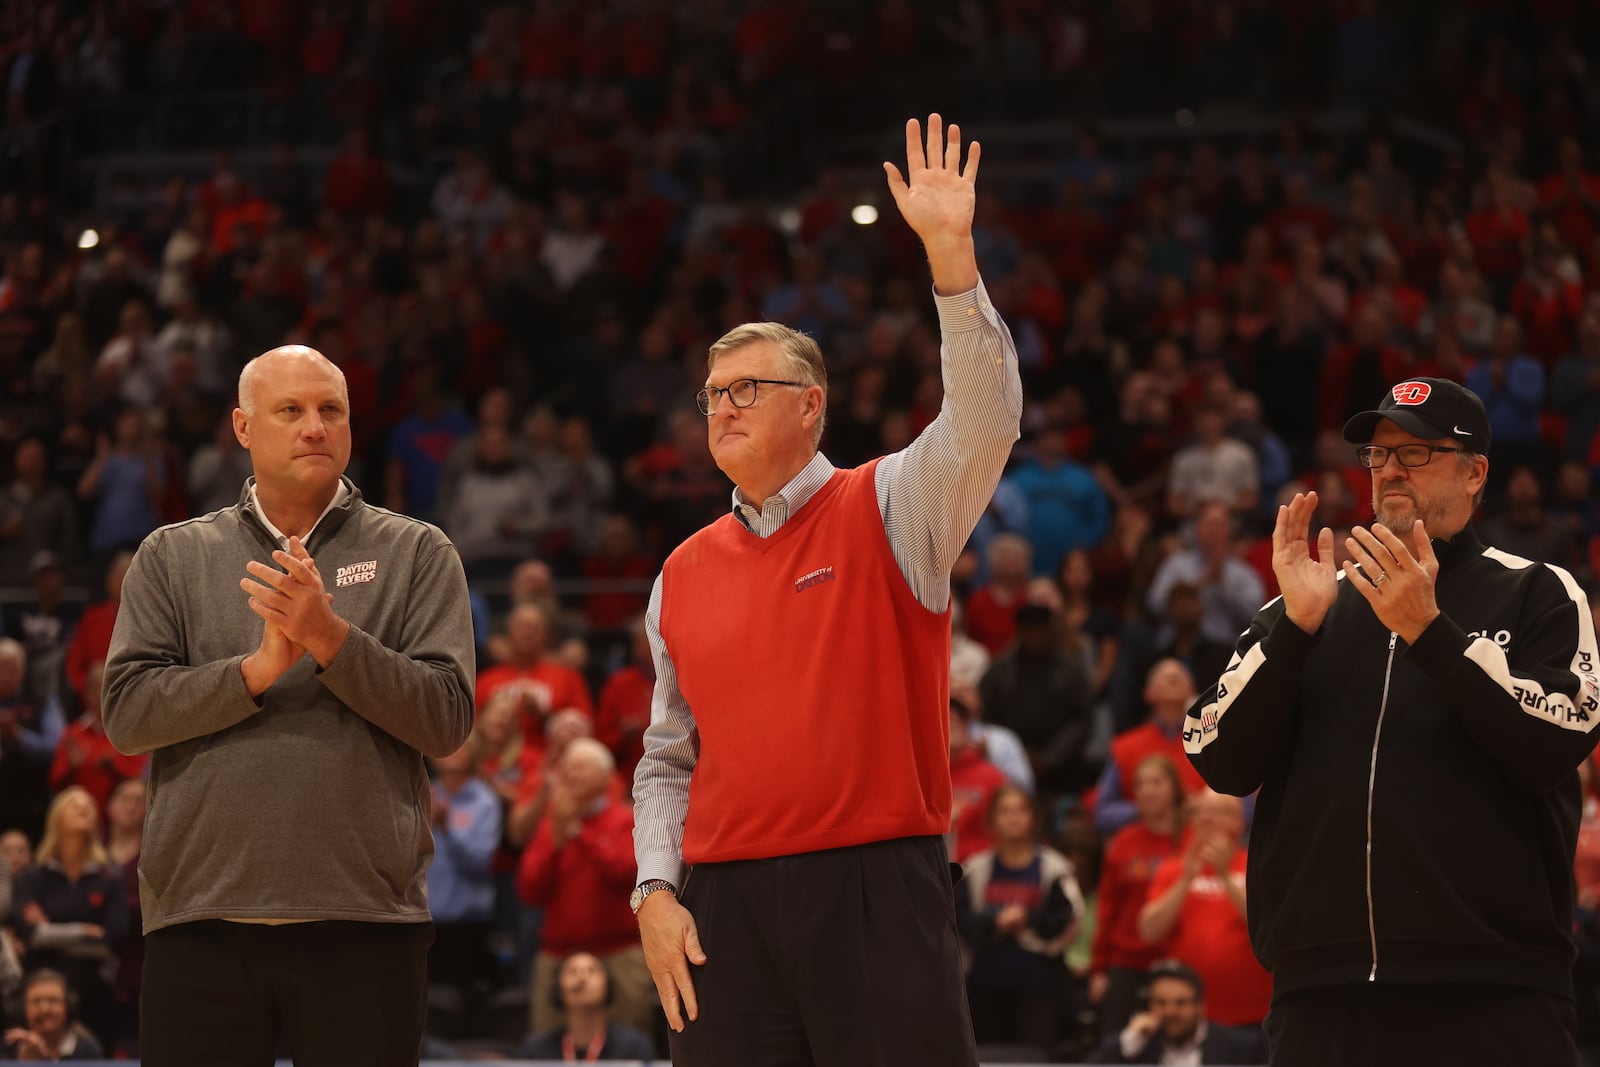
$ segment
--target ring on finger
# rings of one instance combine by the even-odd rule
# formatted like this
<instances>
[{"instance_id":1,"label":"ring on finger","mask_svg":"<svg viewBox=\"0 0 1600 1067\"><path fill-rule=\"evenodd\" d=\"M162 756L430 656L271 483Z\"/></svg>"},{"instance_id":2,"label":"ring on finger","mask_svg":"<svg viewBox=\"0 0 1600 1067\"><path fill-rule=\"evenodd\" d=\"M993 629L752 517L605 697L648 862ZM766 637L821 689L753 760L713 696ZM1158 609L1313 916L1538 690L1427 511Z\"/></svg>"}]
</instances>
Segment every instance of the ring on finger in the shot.
<instances>
[{"instance_id":1,"label":"ring on finger","mask_svg":"<svg viewBox=\"0 0 1600 1067\"><path fill-rule=\"evenodd\" d=\"M1389 580L1390 577L1386 571L1380 571L1377 576L1373 580L1373 584L1377 585Z\"/></svg>"}]
</instances>

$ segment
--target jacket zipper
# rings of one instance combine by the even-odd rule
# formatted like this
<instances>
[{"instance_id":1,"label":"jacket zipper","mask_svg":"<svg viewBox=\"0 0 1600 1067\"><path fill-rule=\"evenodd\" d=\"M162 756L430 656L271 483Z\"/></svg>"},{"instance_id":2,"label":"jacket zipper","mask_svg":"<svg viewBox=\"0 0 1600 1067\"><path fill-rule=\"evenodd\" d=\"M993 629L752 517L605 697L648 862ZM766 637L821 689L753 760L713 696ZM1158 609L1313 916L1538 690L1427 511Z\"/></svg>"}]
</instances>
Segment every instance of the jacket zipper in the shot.
<instances>
[{"instance_id":1,"label":"jacket zipper","mask_svg":"<svg viewBox=\"0 0 1600 1067\"><path fill-rule=\"evenodd\" d=\"M1397 633L1391 631L1389 635L1388 654L1385 671L1383 692L1373 741L1367 802L1366 879L1366 889L1372 964L1368 978L1369 982L1375 981L1378 963L1372 880L1372 823L1373 801L1379 741L1389 694L1392 668L1397 641Z\"/></svg>"}]
</instances>

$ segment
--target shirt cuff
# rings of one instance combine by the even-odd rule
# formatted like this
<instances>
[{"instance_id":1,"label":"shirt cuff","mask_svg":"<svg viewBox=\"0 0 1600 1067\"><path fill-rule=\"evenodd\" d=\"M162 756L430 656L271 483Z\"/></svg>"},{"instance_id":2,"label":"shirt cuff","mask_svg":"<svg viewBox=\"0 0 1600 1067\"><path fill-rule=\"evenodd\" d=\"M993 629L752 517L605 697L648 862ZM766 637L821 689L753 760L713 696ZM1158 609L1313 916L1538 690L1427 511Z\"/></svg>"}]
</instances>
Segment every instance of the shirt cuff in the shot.
<instances>
[{"instance_id":1,"label":"shirt cuff","mask_svg":"<svg viewBox=\"0 0 1600 1067\"><path fill-rule=\"evenodd\" d=\"M1418 666L1432 679L1439 680L1461 665L1464 653L1471 643L1470 637L1452 620L1441 612L1423 631L1407 652L1407 658Z\"/></svg>"},{"instance_id":2,"label":"shirt cuff","mask_svg":"<svg viewBox=\"0 0 1600 1067\"><path fill-rule=\"evenodd\" d=\"M680 895L684 885L686 870L681 857L666 853L649 853L639 858L638 869L635 885L655 879L663 880L671 884Z\"/></svg>"},{"instance_id":3,"label":"shirt cuff","mask_svg":"<svg viewBox=\"0 0 1600 1067\"><path fill-rule=\"evenodd\" d=\"M934 292L934 299L942 333L963 332L996 325L996 314L981 278L974 289L963 293L944 295Z\"/></svg>"}]
</instances>

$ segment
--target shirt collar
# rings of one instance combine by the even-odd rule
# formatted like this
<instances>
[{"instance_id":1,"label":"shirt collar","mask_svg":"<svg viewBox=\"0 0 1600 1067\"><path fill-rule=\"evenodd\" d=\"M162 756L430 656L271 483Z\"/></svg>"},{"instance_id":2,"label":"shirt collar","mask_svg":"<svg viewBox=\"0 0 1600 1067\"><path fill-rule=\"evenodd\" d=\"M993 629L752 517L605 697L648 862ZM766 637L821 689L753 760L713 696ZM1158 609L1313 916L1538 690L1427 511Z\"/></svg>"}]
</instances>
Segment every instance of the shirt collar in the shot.
<instances>
[{"instance_id":1,"label":"shirt collar","mask_svg":"<svg viewBox=\"0 0 1600 1067\"><path fill-rule=\"evenodd\" d=\"M765 523L774 518L780 523L802 507L825 485L835 472L835 466L819 451L800 471L775 494L763 502L759 512L736 485L732 494L732 509L735 516L748 528L753 528L757 522ZM768 515L775 507L776 515Z\"/></svg>"},{"instance_id":2,"label":"shirt collar","mask_svg":"<svg viewBox=\"0 0 1600 1067\"><path fill-rule=\"evenodd\" d=\"M256 490L256 479L252 476L247 483L250 502L257 518L270 535L287 551L288 547L288 536L275 526L262 508ZM331 511L345 503L349 499L351 491L347 483L341 478L336 492L311 529L301 540L303 544L307 541L320 523Z\"/></svg>"}]
</instances>

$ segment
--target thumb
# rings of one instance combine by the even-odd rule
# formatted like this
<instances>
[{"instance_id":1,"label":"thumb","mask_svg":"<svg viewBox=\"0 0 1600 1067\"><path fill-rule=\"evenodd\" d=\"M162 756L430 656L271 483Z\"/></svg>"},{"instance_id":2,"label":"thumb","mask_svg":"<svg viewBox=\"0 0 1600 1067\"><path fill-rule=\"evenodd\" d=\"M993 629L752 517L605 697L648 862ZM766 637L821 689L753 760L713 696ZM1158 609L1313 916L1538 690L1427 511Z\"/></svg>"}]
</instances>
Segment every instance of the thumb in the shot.
<instances>
[{"instance_id":1,"label":"thumb","mask_svg":"<svg viewBox=\"0 0 1600 1067\"><path fill-rule=\"evenodd\" d=\"M701 965L705 963L707 958L699 942L697 930L692 923L686 931L685 942L685 953L689 960L696 965Z\"/></svg>"},{"instance_id":2,"label":"thumb","mask_svg":"<svg viewBox=\"0 0 1600 1067\"><path fill-rule=\"evenodd\" d=\"M1323 527L1318 536L1317 546L1319 566L1326 572L1332 574L1335 568L1334 553L1334 536L1330 527Z\"/></svg>"},{"instance_id":3,"label":"thumb","mask_svg":"<svg viewBox=\"0 0 1600 1067\"><path fill-rule=\"evenodd\" d=\"M893 163L885 162L883 166L886 174L888 187L898 206L903 205L903 199L908 193L908 186L900 171Z\"/></svg>"}]
</instances>

